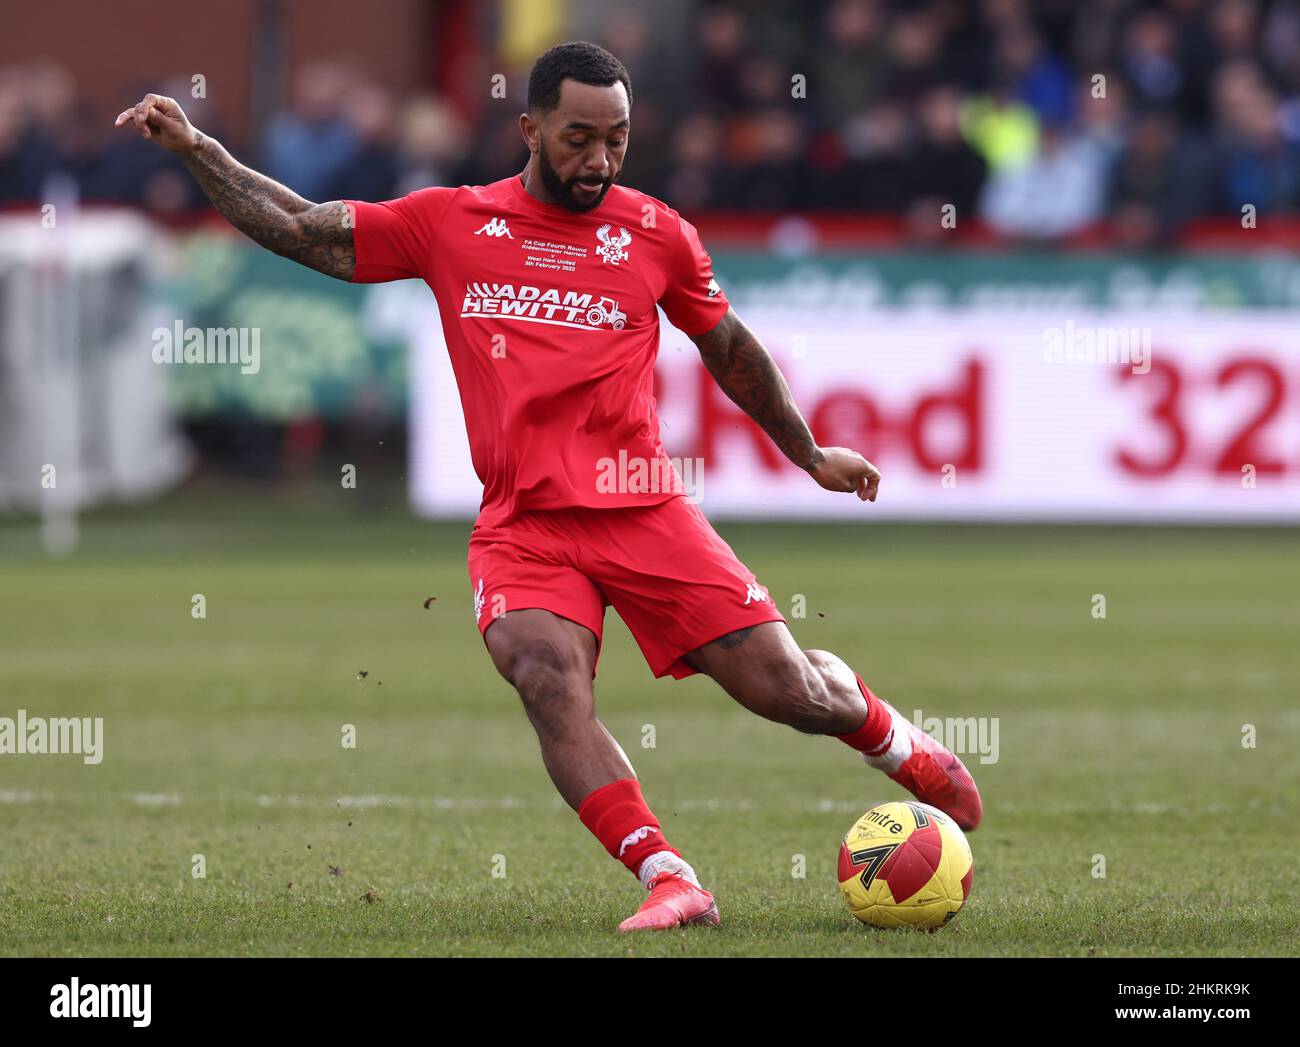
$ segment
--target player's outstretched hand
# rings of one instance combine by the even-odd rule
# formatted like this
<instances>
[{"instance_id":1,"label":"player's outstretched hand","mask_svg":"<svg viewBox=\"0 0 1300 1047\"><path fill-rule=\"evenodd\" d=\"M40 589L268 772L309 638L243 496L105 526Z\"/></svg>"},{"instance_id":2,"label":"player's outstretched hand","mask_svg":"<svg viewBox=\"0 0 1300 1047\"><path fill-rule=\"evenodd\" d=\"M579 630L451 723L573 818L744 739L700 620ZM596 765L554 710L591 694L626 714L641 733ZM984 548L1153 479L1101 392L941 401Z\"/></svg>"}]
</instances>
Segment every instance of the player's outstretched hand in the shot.
<instances>
[{"instance_id":1,"label":"player's outstretched hand","mask_svg":"<svg viewBox=\"0 0 1300 1047\"><path fill-rule=\"evenodd\" d=\"M856 493L861 500L872 502L876 501L881 475L877 468L858 453L847 448L832 447L820 449L822 459L809 471L818 484L829 491Z\"/></svg>"},{"instance_id":2,"label":"player's outstretched hand","mask_svg":"<svg viewBox=\"0 0 1300 1047\"><path fill-rule=\"evenodd\" d=\"M136 105L125 110L117 116L114 126L121 127L130 124L144 139L151 139L164 148L177 153L183 153L193 148L198 139L198 132L193 128L179 104L172 98L149 93Z\"/></svg>"}]
</instances>

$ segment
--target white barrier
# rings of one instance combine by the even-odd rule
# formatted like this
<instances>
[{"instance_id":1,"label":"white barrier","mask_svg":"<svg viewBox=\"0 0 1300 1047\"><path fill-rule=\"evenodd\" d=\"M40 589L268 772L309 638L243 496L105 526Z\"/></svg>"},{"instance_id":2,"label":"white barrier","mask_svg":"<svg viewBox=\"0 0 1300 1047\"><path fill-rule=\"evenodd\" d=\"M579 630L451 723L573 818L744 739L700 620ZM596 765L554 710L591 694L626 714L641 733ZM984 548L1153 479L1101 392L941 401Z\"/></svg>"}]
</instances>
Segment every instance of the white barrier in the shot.
<instances>
[{"instance_id":1,"label":"white barrier","mask_svg":"<svg viewBox=\"0 0 1300 1047\"><path fill-rule=\"evenodd\" d=\"M130 212L78 213L73 199L65 203L0 217L0 510L38 510L44 518L46 546L51 552L68 552L76 541L75 513L89 505L151 497L178 481L189 467L190 454L174 424L163 373L150 359L148 288L150 258L157 249L158 234L146 220Z\"/></svg>"}]
</instances>

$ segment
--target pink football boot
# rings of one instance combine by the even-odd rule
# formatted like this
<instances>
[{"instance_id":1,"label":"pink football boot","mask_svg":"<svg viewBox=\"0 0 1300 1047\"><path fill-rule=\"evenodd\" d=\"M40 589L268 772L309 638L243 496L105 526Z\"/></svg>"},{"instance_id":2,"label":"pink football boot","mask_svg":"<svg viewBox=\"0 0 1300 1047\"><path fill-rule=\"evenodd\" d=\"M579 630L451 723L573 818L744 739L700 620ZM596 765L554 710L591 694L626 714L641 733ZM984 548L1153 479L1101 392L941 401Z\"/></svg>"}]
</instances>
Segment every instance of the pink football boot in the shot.
<instances>
[{"instance_id":1,"label":"pink football boot","mask_svg":"<svg viewBox=\"0 0 1300 1047\"><path fill-rule=\"evenodd\" d=\"M619 930L625 932L639 930L661 930L680 926L701 925L719 925L720 917L712 894L694 885L676 873L662 873L649 881L650 894L637 913L620 923Z\"/></svg>"},{"instance_id":2,"label":"pink football boot","mask_svg":"<svg viewBox=\"0 0 1300 1047\"><path fill-rule=\"evenodd\" d=\"M960 759L943 745L899 714L888 702L877 698L889 713L893 724L890 740L883 749L873 754L862 753L867 764L883 771L888 777L910 791L917 799L948 814L963 831L974 830L982 819L982 800L972 777Z\"/></svg>"}]
</instances>

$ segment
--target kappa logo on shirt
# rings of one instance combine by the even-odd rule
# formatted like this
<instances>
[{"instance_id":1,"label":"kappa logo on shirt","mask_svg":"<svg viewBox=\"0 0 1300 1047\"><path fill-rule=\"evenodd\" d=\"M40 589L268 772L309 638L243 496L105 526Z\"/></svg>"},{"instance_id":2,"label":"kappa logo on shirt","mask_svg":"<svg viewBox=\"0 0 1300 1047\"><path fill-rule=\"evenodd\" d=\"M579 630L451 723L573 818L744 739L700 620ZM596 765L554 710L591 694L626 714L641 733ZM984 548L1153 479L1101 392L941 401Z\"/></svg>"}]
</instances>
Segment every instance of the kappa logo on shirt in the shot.
<instances>
[{"instance_id":1,"label":"kappa logo on shirt","mask_svg":"<svg viewBox=\"0 0 1300 1047\"><path fill-rule=\"evenodd\" d=\"M745 606L747 606L752 602L766 602L770 599L762 586L755 582L747 585Z\"/></svg>"},{"instance_id":2,"label":"kappa logo on shirt","mask_svg":"<svg viewBox=\"0 0 1300 1047\"><path fill-rule=\"evenodd\" d=\"M481 616L485 601L484 590L484 579L480 578L476 592L474 594L474 615L476 622Z\"/></svg>"},{"instance_id":3,"label":"kappa logo on shirt","mask_svg":"<svg viewBox=\"0 0 1300 1047\"><path fill-rule=\"evenodd\" d=\"M722 291L716 279L711 278L707 287L707 296L710 298L714 298Z\"/></svg>"},{"instance_id":4,"label":"kappa logo on shirt","mask_svg":"<svg viewBox=\"0 0 1300 1047\"><path fill-rule=\"evenodd\" d=\"M626 228L620 226L618 238L611 237L611 224L605 224L598 229L596 235L601 244L595 251L601 256L603 262L616 265L623 261L627 260L629 256L626 247L631 243L632 235Z\"/></svg>"},{"instance_id":5,"label":"kappa logo on shirt","mask_svg":"<svg viewBox=\"0 0 1300 1047\"><path fill-rule=\"evenodd\" d=\"M504 236L513 240L513 236L510 232L504 219L498 217L493 218L482 227L476 231L474 235L480 235L485 233L490 237L500 237Z\"/></svg>"}]
</instances>

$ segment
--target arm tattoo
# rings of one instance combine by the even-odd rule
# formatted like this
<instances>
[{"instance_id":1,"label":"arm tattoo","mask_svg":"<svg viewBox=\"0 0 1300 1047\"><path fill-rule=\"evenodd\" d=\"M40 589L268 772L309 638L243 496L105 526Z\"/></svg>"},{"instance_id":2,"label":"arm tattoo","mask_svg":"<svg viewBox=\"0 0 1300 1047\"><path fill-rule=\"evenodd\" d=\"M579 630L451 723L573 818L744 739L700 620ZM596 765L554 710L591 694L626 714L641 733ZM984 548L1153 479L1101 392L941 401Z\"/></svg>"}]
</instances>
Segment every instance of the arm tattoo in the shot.
<instances>
[{"instance_id":1,"label":"arm tattoo","mask_svg":"<svg viewBox=\"0 0 1300 1047\"><path fill-rule=\"evenodd\" d=\"M772 357L730 308L721 321L711 330L694 338L705 366L729 398L758 423L790 461L807 471L818 464L824 457L794 402L788 385Z\"/></svg>"},{"instance_id":2,"label":"arm tattoo","mask_svg":"<svg viewBox=\"0 0 1300 1047\"><path fill-rule=\"evenodd\" d=\"M751 626L742 628L719 637L715 642L721 649L728 650L734 649L744 644L744 643L758 626Z\"/></svg>"},{"instance_id":3,"label":"arm tattoo","mask_svg":"<svg viewBox=\"0 0 1300 1047\"><path fill-rule=\"evenodd\" d=\"M238 163L215 139L199 134L195 148L181 158L215 207L230 223L263 247L325 274L343 280L351 280L356 267L352 223L347 205L338 200L316 205L269 178Z\"/></svg>"}]
</instances>

